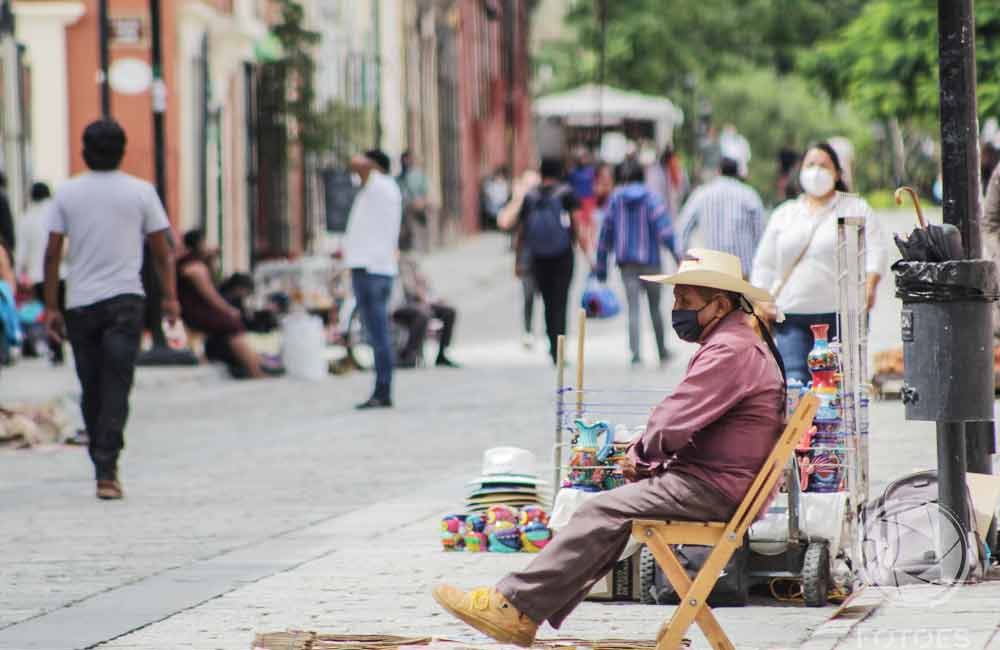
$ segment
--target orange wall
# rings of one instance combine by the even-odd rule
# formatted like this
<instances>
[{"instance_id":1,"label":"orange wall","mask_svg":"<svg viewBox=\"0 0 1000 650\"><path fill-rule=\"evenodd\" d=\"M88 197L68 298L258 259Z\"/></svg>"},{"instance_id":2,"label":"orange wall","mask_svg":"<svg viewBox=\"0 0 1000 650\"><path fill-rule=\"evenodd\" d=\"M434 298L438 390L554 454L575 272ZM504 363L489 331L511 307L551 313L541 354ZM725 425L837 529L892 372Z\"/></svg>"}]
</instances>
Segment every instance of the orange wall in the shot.
<instances>
[{"instance_id":1,"label":"orange wall","mask_svg":"<svg viewBox=\"0 0 1000 650\"><path fill-rule=\"evenodd\" d=\"M79 21L67 29L67 47L70 106L70 161L72 175L86 170L82 159L80 137L86 125L101 116L100 89L98 82L99 60L98 0L85 0L86 12ZM151 96L149 92L137 95L124 95L111 91L111 114L126 130L128 142L122 170L151 182L155 181ZM178 143L179 123L177 94L173 91L176 74L173 63L175 58L176 10L182 0L161 0L161 8L163 74L169 92L166 118L167 210L173 225L178 224ZM123 57L137 58L150 63L150 26L147 0L109 0L109 17L141 17L144 22L144 40L137 46L111 45L110 62Z\"/></svg>"}]
</instances>

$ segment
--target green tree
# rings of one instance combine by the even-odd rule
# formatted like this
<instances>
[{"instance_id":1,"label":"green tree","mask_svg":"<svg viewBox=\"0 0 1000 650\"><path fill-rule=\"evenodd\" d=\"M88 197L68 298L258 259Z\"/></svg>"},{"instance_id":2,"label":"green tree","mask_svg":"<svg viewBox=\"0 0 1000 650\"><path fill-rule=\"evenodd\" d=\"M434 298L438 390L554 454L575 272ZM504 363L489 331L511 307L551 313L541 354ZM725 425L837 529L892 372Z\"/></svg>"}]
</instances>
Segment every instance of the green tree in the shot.
<instances>
[{"instance_id":1,"label":"green tree","mask_svg":"<svg viewBox=\"0 0 1000 650\"><path fill-rule=\"evenodd\" d=\"M778 75L775 71L760 67L748 67L742 71L723 74L712 81L705 92L712 98L714 120L719 124L732 123L749 140L753 155L750 165L750 183L771 201L776 200L777 154L785 145L800 151L810 143L836 136L846 136L854 144L857 164L869 160L873 143L870 128L845 104L834 105L826 101L818 101L811 84L798 75ZM867 170L855 167L855 178L861 185L853 189L866 190Z\"/></svg>"},{"instance_id":2,"label":"green tree","mask_svg":"<svg viewBox=\"0 0 1000 650\"><path fill-rule=\"evenodd\" d=\"M813 0L665 0L607 0L606 80L613 85L656 94L679 91L690 74L701 80L710 80L718 75L744 69L747 63L772 69L780 75L794 71L799 50L848 23L860 10L864 0L839 0L833 3ZM550 65L555 74L553 86L563 89L598 78L598 52L600 48L600 28L596 9L598 0L577 0L571 6L565 22L576 38L550 46L539 53L538 61Z\"/></svg>"},{"instance_id":3,"label":"green tree","mask_svg":"<svg viewBox=\"0 0 1000 650\"><path fill-rule=\"evenodd\" d=\"M815 50L803 52L799 64L804 73L821 83L834 99L847 99L867 117L882 120L895 119L911 128L932 131L936 126L939 98L937 3L932 0L876 0L867 4L857 18L824 41ZM1000 115L1000 4L993 2L979 2L976 7L977 28L976 33L979 108L982 115Z\"/></svg>"}]
</instances>

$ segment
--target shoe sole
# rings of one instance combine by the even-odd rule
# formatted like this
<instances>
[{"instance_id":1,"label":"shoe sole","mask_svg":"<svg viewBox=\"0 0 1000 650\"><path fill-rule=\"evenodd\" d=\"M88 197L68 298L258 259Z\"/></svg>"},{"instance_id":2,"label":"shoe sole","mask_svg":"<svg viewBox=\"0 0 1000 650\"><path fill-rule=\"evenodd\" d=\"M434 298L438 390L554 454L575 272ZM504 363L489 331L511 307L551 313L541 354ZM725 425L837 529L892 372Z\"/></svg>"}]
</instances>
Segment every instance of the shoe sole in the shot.
<instances>
[{"instance_id":1,"label":"shoe sole","mask_svg":"<svg viewBox=\"0 0 1000 650\"><path fill-rule=\"evenodd\" d=\"M460 620L497 641L501 643L511 643L518 646L527 648L533 646L534 638L527 640L513 635L508 631L495 625L489 621L466 613L457 609L441 598L433 591L432 596L441 607Z\"/></svg>"}]
</instances>

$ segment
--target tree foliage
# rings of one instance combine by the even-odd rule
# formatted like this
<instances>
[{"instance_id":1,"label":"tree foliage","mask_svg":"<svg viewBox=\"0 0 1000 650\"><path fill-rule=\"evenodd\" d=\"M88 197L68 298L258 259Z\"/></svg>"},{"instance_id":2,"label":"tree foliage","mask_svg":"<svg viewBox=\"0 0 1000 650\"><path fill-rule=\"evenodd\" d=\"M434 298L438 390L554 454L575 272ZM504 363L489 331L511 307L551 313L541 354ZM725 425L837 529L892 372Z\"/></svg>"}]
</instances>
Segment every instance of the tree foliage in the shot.
<instances>
[{"instance_id":1,"label":"tree foliage","mask_svg":"<svg viewBox=\"0 0 1000 650\"><path fill-rule=\"evenodd\" d=\"M827 38L816 49L802 53L800 64L804 73L820 82L833 98L846 98L862 113L874 119L897 119L901 122L930 129L937 118L939 98L937 4L932 0L875 0L866 5L860 15L849 24ZM1000 21L1000 3L981 2L976 5L978 92L980 114L1000 115Z\"/></svg>"},{"instance_id":2,"label":"tree foliage","mask_svg":"<svg viewBox=\"0 0 1000 650\"><path fill-rule=\"evenodd\" d=\"M861 9L864 0L839 0L833 3L813 0L607 0L606 80L614 85L656 94L680 90L687 79L709 80L721 74L742 70L749 64L771 69L780 75L792 72L796 66L799 50L850 21ZM550 47L540 53L540 61L550 64L555 74L554 87L563 88L597 79L600 26L596 9L599 0L576 0L571 6L565 21L577 38Z\"/></svg>"}]
</instances>

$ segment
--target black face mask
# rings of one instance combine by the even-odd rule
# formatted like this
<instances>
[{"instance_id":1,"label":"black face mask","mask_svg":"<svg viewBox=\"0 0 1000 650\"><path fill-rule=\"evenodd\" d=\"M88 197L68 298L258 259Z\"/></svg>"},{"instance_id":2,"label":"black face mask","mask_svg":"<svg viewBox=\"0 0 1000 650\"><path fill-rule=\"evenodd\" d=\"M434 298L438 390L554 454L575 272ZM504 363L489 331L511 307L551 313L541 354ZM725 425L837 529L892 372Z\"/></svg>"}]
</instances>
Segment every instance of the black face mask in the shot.
<instances>
[{"instance_id":1,"label":"black face mask","mask_svg":"<svg viewBox=\"0 0 1000 650\"><path fill-rule=\"evenodd\" d=\"M672 325L674 330L680 339L689 342L697 342L701 337L704 331L704 327L698 322L698 314L712 303L708 303L699 309L674 309L672 312Z\"/></svg>"}]
</instances>

